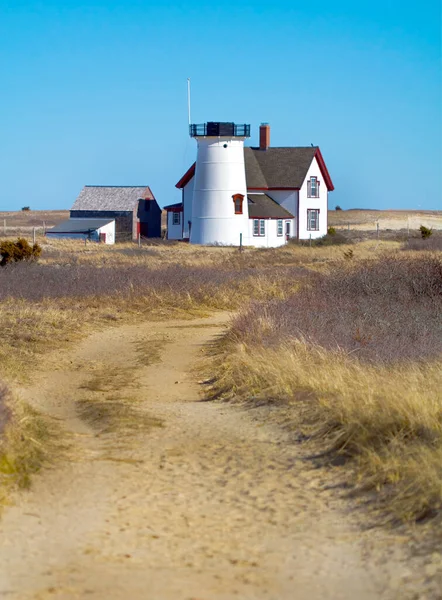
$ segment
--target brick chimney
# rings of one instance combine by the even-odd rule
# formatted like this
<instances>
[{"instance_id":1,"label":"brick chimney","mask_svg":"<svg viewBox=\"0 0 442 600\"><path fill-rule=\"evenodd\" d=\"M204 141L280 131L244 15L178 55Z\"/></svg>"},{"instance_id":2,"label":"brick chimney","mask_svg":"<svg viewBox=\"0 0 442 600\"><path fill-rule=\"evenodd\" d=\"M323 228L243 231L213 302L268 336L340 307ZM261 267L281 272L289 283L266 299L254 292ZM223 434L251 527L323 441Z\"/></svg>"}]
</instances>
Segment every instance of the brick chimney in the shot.
<instances>
[{"instance_id":1,"label":"brick chimney","mask_svg":"<svg viewBox=\"0 0 442 600\"><path fill-rule=\"evenodd\" d=\"M267 150L270 146L270 125L267 123L262 123L260 126L260 147L259 145L260 150Z\"/></svg>"}]
</instances>

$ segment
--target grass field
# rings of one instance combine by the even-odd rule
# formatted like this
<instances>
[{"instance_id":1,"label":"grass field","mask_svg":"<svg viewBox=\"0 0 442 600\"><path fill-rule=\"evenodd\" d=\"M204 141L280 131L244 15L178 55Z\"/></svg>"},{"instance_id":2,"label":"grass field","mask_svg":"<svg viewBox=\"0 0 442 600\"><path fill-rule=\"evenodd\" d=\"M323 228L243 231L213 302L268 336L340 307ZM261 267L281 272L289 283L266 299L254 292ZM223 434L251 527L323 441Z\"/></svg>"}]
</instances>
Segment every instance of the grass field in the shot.
<instances>
[{"instance_id":1,"label":"grass field","mask_svg":"<svg viewBox=\"0 0 442 600\"><path fill-rule=\"evenodd\" d=\"M320 445L325 458L342 460L347 484L360 494L374 494L372 504L385 514L409 521L439 514L442 500L442 452L441 355L442 273L441 254L425 244L410 250L404 241L367 240L362 242L327 246L303 246L292 244L273 250L222 248L200 248L177 242L138 247L131 244L103 245L64 240L43 241L43 253L38 264L19 264L0 269L0 378L10 390L0 392L0 401L13 412L3 411L3 471L10 480L16 470L19 483L28 480L14 465L28 465L31 474L46 454L33 452L28 460L17 458L24 449L7 441L36 439L36 447L51 449L52 429L15 399L15 388L43 365L47 352L70 344L91 331L119 323L150 319L190 318L217 310L240 311L226 339L221 342L208 368L215 381L211 396L288 407L290 426L300 431L307 444Z\"/></svg>"},{"instance_id":2,"label":"grass field","mask_svg":"<svg viewBox=\"0 0 442 600\"><path fill-rule=\"evenodd\" d=\"M378 223L380 232L384 234L387 230L396 231L406 231L417 232L421 224L436 230L442 230L442 211L412 211L390 210L384 211L353 209L349 210L329 210L328 219L329 225L343 230L377 232ZM42 235L44 231L69 218L69 211L32 211L0 211L0 237L22 235L31 238L34 227L38 236ZM165 229L167 225L167 213L163 210L162 217L162 228Z\"/></svg>"},{"instance_id":3,"label":"grass field","mask_svg":"<svg viewBox=\"0 0 442 600\"><path fill-rule=\"evenodd\" d=\"M403 230L417 231L421 225L438 230L442 230L442 211L416 211L386 210L384 211L351 209L353 210L331 210L328 215L329 225L337 228L366 231L376 231L379 223L379 229L383 231L390 229L394 231Z\"/></svg>"},{"instance_id":4,"label":"grass field","mask_svg":"<svg viewBox=\"0 0 442 600\"><path fill-rule=\"evenodd\" d=\"M38 236L42 236L45 231L53 227L63 221L69 219L69 210L59 210L49 211L32 210L28 211L0 211L0 238L21 235L28 237L32 236L34 227ZM166 228L167 224L167 213L163 210L162 217L162 229Z\"/></svg>"}]
</instances>

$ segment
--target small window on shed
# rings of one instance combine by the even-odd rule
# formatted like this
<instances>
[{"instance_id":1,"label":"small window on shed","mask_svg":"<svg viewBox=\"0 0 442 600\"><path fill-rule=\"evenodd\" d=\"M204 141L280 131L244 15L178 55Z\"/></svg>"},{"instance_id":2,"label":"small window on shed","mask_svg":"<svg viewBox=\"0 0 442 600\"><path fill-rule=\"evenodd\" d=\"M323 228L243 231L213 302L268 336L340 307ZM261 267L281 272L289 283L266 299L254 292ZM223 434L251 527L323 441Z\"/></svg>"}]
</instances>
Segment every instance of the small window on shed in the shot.
<instances>
[{"instance_id":1,"label":"small window on shed","mask_svg":"<svg viewBox=\"0 0 442 600\"><path fill-rule=\"evenodd\" d=\"M181 218L180 220L181 213L179 212L173 212L172 215L172 224L175 225L180 225L180 224Z\"/></svg>"},{"instance_id":2,"label":"small window on shed","mask_svg":"<svg viewBox=\"0 0 442 600\"><path fill-rule=\"evenodd\" d=\"M234 203L234 210L235 214L243 214L243 205L244 195L240 194L236 194L232 196Z\"/></svg>"}]
</instances>

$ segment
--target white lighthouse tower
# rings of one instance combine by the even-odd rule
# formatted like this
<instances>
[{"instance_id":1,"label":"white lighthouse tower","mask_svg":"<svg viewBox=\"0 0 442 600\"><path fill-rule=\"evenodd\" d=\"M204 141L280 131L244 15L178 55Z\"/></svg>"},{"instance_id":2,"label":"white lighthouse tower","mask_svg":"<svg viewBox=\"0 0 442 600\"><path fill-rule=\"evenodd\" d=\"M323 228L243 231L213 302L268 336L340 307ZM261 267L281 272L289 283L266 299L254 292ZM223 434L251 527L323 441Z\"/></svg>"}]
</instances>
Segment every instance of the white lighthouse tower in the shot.
<instances>
[{"instance_id":1,"label":"white lighthouse tower","mask_svg":"<svg viewBox=\"0 0 442 600\"><path fill-rule=\"evenodd\" d=\"M198 141L192 208L192 219L190 235L190 242L197 244L208 244L239 245L241 240L244 245L248 242L248 215L247 192L244 161L244 140L250 136L250 125L219 122L210 122L200 125L190 125L190 135Z\"/></svg>"}]
</instances>

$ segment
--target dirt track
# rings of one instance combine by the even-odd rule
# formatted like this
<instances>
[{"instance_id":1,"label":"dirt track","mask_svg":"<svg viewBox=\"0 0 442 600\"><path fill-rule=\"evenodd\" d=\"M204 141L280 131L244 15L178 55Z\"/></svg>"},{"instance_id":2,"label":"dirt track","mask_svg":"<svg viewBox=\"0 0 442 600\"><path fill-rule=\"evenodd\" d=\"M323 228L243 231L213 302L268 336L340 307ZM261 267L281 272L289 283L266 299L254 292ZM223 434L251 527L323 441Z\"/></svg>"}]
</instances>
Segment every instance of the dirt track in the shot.
<instances>
[{"instance_id":1,"label":"dirt track","mask_svg":"<svg viewBox=\"0 0 442 600\"><path fill-rule=\"evenodd\" d=\"M285 600L353 600L431 598L418 593L422 574L413 572L403 555L404 539L373 531L362 532L344 502L336 500L337 491L323 491L320 471L309 468L299 457L299 451L278 428L253 420L248 412L233 406L198 401L200 389L191 370L201 355L203 345L223 330L227 314L204 320L123 326L92 335L71 352L52 356L47 368L22 395L41 410L59 419L73 443L67 457L35 479L32 491L16 495L16 504L5 511L0 526L0 596L13 600L95 598L110 600L225 600L233 598ZM90 396L108 398L135 403L142 425L136 431L125 413L119 427L104 431L99 419L79 410ZM108 373L112 386L108 386L102 373Z\"/></svg>"}]
</instances>

